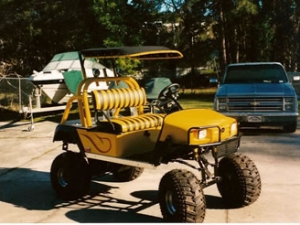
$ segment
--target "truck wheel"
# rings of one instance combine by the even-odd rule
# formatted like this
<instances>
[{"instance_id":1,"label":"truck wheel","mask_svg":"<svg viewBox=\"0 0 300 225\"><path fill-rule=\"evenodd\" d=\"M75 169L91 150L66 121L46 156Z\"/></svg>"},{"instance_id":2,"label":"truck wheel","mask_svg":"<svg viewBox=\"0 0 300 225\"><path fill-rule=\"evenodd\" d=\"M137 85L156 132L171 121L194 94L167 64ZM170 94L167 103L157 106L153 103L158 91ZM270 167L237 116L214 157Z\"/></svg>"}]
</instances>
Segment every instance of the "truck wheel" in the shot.
<instances>
[{"instance_id":1,"label":"truck wheel","mask_svg":"<svg viewBox=\"0 0 300 225\"><path fill-rule=\"evenodd\" d=\"M228 206L233 207L239 207L249 205L257 200L260 195L261 189L261 179L258 170L253 162L250 158L245 155L241 154L232 154L232 155L222 158L220 162L217 170L218 174L221 178L221 182L217 183L218 189L222 197Z\"/></svg>"},{"instance_id":2,"label":"truck wheel","mask_svg":"<svg viewBox=\"0 0 300 225\"><path fill-rule=\"evenodd\" d=\"M159 186L158 198L162 215L164 219L168 222L203 222L205 215L206 203L203 191L201 186L198 180L194 174L186 170L174 169L164 175L161 180Z\"/></svg>"},{"instance_id":3,"label":"truck wheel","mask_svg":"<svg viewBox=\"0 0 300 225\"><path fill-rule=\"evenodd\" d=\"M76 199L84 195L87 191L89 187L90 183L90 179L91 179L89 166L87 160L83 156L78 153L70 152L66 152L57 156L54 160L51 166L50 176L53 189L55 190L59 198L67 200L71 200Z\"/></svg>"},{"instance_id":4,"label":"truck wheel","mask_svg":"<svg viewBox=\"0 0 300 225\"><path fill-rule=\"evenodd\" d=\"M293 123L289 123L285 125L284 124L284 128L283 126L285 132L288 133L294 133L296 131L297 127L297 122L291 122Z\"/></svg>"},{"instance_id":5,"label":"truck wheel","mask_svg":"<svg viewBox=\"0 0 300 225\"><path fill-rule=\"evenodd\" d=\"M120 166L120 167L117 171L113 173L116 180L122 182L126 182L131 181L136 179L143 173L144 169L144 168L137 167L125 166Z\"/></svg>"}]
</instances>

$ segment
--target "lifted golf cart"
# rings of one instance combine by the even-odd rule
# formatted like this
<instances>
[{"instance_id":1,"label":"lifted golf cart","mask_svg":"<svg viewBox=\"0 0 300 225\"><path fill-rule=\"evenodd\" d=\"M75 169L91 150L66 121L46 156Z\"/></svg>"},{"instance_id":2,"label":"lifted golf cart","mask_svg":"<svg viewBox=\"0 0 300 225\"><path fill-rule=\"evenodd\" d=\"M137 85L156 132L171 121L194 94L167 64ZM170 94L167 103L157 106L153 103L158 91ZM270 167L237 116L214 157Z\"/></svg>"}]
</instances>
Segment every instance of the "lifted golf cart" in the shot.
<instances>
[{"instance_id":1,"label":"lifted golf cart","mask_svg":"<svg viewBox=\"0 0 300 225\"><path fill-rule=\"evenodd\" d=\"M179 84L172 84L163 89L160 93L157 100L149 104L146 99L145 90L132 78L121 77L91 78L86 78L83 61L87 58L106 58L113 59L123 57L145 60L162 59L178 59L183 56L180 52L162 47L150 47L130 47L89 49L79 52L84 80L79 85L76 93L68 102L60 124L56 127L53 141L62 141L62 148L64 152L55 158L51 167L51 181L54 189L59 197L65 199L76 199L82 197L88 190L92 175L98 175L112 173L118 181L131 181L140 176L145 168L157 168L160 164L177 163L186 165L187 169L174 169L164 175L159 184L158 199L162 215L165 220L171 222L202 222L205 216L206 204L203 189L211 185L216 184L221 195L228 205L236 207L246 206L256 201L260 194L261 188L261 181L259 173L253 161L245 155L237 153L240 143L240 139L236 120L211 110L205 109L183 109L177 99L179 88ZM126 87L105 90L97 89L88 92L89 85L103 82L124 82ZM80 122L72 124L68 119L72 104L77 101ZM79 152L70 150L69 143L78 145ZM144 113L145 106L150 107L150 112ZM197 162L197 166L193 166L192 162Z\"/></svg>"}]
</instances>

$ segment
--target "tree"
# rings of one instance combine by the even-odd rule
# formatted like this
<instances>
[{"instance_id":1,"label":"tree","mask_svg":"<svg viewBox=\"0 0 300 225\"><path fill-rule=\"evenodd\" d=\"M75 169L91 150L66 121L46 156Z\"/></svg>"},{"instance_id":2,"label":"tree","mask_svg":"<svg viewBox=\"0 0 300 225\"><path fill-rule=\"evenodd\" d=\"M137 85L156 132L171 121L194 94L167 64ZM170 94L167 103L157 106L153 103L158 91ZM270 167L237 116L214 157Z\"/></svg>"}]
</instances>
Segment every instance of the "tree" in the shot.
<instances>
[{"instance_id":1,"label":"tree","mask_svg":"<svg viewBox=\"0 0 300 225\"><path fill-rule=\"evenodd\" d=\"M31 74L33 69L41 70L54 54L66 51L80 50L84 48L129 45L162 45L182 51L184 55L184 59L180 61L181 66L193 68L204 65L213 57L217 59L222 69L227 63L253 61L278 61L284 64L288 70L295 71L299 69L300 51L299 41L300 33L300 1L292 0L219 0L215 1L207 0L71 0L46 0L39 2L32 0L0 0L0 60L14 65L14 71L27 75ZM171 62L169 67L174 68Z\"/></svg>"}]
</instances>

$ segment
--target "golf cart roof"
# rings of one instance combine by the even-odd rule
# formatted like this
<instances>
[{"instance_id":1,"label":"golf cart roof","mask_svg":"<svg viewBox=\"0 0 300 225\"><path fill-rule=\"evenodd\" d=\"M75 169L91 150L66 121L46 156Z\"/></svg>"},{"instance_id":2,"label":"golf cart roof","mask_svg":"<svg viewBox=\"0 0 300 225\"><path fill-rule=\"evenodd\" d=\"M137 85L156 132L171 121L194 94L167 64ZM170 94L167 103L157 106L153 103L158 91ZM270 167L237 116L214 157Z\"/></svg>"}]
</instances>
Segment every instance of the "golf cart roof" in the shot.
<instances>
[{"instance_id":1,"label":"golf cart roof","mask_svg":"<svg viewBox=\"0 0 300 225\"><path fill-rule=\"evenodd\" d=\"M183 57L182 53L176 50L172 50L166 47L160 46L135 46L133 47L125 46L123 47L101 48L95 48L83 50L82 49L81 53L84 58L131 58L143 60L169 59L179 59Z\"/></svg>"}]
</instances>

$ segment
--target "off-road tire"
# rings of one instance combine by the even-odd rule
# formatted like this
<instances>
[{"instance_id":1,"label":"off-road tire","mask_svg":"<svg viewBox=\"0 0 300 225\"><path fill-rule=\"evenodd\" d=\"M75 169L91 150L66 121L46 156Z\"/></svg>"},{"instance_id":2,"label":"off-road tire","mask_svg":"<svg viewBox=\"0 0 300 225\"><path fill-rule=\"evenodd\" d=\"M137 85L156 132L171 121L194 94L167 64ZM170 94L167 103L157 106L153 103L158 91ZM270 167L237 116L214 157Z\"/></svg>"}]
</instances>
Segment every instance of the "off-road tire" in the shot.
<instances>
[{"instance_id":1,"label":"off-road tire","mask_svg":"<svg viewBox=\"0 0 300 225\"><path fill-rule=\"evenodd\" d=\"M221 182L217 183L217 186L219 191L227 206L234 207L240 207L244 206L249 205L256 201L260 195L261 191L261 179L257 168L252 160L248 156L241 154L232 154L232 155L225 157L220 160L219 166L217 170L217 174L221 177Z\"/></svg>"},{"instance_id":2,"label":"off-road tire","mask_svg":"<svg viewBox=\"0 0 300 225\"><path fill-rule=\"evenodd\" d=\"M174 169L165 174L162 178L160 182L159 187L158 198L161 212L164 219L168 222L203 222L205 215L206 207L206 203L203 191L199 181L194 174L189 171L185 170L178 169Z\"/></svg>"},{"instance_id":3,"label":"off-road tire","mask_svg":"<svg viewBox=\"0 0 300 225\"><path fill-rule=\"evenodd\" d=\"M72 200L77 199L83 196L87 191L89 187L91 178L89 166L87 160L83 156L78 153L70 152L64 152L56 157L52 163L51 168L50 174L51 182L53 188L56 192L58 197L65 200Z\"/></svg>"},{"instance_id":4,"label":"off-road tire","mask_svg":"<svg viewBox=\"0 0 300 225\"><path fill-rule=\"evenodd\" d=\"M144 168L137 167L125 166L120 166L118 170L115 172L113 174L116 180L120 182L128 182L136 179L143 173L144 169Z\"/></svg>"}]
</instances>

